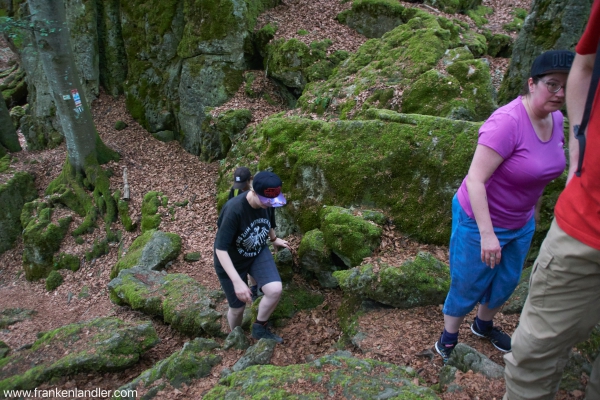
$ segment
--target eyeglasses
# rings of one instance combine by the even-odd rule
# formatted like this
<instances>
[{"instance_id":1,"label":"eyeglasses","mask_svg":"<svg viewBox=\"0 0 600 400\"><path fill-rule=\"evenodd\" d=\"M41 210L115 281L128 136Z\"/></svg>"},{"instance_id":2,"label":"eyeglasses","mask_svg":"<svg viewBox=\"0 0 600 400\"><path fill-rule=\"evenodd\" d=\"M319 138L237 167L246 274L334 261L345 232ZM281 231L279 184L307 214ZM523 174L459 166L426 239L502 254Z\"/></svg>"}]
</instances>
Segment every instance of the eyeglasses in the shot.
<instances>
[{"instance_id":1,"label":"eyeglasses","mask_svg":"<svg viewBox=\"0 0 600 400\"><path fill-rule=\"evenodd\" d=\"M566 85L561 85L555 82L551 81L545 81L540 79L540 81L544 83L550 93L558 93L561 89L561 88L566 90Z\"/></svg>"}]
</instances>

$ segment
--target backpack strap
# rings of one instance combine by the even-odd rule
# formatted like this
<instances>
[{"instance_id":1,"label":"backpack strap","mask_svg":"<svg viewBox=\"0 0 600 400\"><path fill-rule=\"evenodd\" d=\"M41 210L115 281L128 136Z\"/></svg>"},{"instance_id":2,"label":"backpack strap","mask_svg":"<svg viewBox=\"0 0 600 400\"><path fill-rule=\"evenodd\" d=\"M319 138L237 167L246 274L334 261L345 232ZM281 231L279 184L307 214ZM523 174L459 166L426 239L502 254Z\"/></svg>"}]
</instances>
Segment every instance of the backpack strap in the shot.
<instances>
[{"instance_id":1,"label":"backpack strap","mask_svg":"<svg viewBox=\"0 0 600 400\"><path fill-rule=\"evenodd\" d=\"M581 170L585 151L586 140L585 133L590 116L595 96L600 80L600 41L599 41L595 59L594 67L591 81L588 93L583 117L580 125L574 125L574 135L579 144L579 155L578 166L575 175L580 178L581 174Z\"/></svg>"}]
</instances>

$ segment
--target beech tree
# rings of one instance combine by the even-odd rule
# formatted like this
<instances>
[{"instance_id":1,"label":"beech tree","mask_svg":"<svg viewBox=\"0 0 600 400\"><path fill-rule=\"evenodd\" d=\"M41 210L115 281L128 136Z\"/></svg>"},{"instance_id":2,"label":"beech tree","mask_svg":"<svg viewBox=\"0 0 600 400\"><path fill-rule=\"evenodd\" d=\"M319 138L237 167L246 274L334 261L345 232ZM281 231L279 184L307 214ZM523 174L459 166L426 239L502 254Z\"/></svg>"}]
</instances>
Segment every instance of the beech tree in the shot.
<instances>
[{"instance_id":1,"label":"beech tree","mask_svg":"<svg viewBox=\"0 0 600 400\"><path fill-rule=\"evenodd\" d=\"M68 155L68 162L75 172L87 175L86 169L95 165L107 162L118 157L116 153L106 147L101 140L96 130L88 103L83 93L71 48L68 26L66 21L64 0L28 0L36 47L39 52L43 70L50 86L66 143Z\"/></svg>"}]
</instances>

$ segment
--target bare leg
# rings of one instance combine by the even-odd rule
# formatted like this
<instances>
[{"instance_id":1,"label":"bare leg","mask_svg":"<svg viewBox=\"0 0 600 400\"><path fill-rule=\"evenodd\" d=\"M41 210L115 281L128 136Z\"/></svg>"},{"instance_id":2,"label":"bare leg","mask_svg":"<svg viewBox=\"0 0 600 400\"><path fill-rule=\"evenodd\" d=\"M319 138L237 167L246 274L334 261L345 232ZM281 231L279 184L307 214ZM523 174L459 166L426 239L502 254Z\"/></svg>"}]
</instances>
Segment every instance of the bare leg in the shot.
<instances>
[{"instance_id":1,"label":"bare leg","mask_svg":"<svg viewBox=\"0 0 600 400\"><path fill-rule=\"evenodd\" d=\"M259 304L257 319L261 321L267 321L277 305L279 301L281 295L282 289L282 282L272 282L262 286L261 290L265 294Z\"/></svg>"},{"instance_id":2,"label":"bare leg","mask_svg":"<svg viewBox=\"0 0 600 400\"><path fill-rule=\"evenodd\" d=\"M233 308L229 307L228 313L227 316L228 322L231 330L238 326L241 326L242 323L245 306L243 306L239 308Z\"/></svg>"},{"instance_id":3,"label":"bare leg","mask_svg":"<svg viewBox=\"0 0 600 400\"><path fill-rule=\"evenodd\" d=\"M456 317L447 315L444 315L444 326L445 330L449 333L457 333L464 319L464 316L460 317Z\"/></svg>"},{"instance_id":4,"label":"bare leg","mask_svg":"<svg viewBox=\"0 0 600 400\"><path fill-rule=\"evenodd\" d=\"M487 308L489 307L485 304L480 304L477 314L478 318L483 321L491 321L498 312L502 307L502 306L497 307L493 309Z\"/></svg>"}]
</instances>

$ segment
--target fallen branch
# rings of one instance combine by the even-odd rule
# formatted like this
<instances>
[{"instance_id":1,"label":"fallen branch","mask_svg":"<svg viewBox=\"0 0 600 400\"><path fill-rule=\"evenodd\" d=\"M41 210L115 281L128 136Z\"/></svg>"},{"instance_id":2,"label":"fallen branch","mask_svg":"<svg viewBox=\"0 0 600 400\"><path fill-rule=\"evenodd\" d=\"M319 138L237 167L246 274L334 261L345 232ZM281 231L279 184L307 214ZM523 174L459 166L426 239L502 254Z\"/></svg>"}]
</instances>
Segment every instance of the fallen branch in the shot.
<instances>
[{"instance_id":1,"label":"fallen branch","mask_svg":"<svg viewBox=\"0 0 600 400\"><path fill-rule=\"evenodd\" d=\"M130 200L130 192L129 185L127 179L127 167L124 167L123 172L123 179L124 183L122 199L128 201Z\"/></svg>"}]
</instances>

